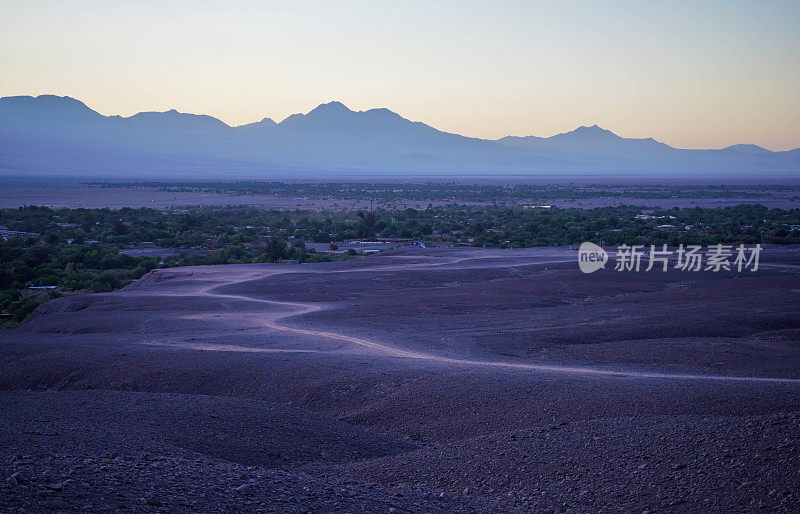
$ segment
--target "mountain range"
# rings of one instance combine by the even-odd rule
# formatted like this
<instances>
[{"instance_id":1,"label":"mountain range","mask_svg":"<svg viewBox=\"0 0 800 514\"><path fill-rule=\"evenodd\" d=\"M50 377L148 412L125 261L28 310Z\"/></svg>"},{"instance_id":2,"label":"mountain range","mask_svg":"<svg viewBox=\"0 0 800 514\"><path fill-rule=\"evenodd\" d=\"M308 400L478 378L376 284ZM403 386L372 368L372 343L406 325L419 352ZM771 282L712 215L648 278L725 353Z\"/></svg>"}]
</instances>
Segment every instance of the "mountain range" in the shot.
<instances>
[{"instance_id":1,"label":"mountain range","mask_svg":"<svg viewBox=\"0 0 800 514\"><path fill-rule=\"evenodd\" d=\"M386 176L486 176L505 175L526 176L631 175L636 176L732 178L800 178L800 148L776 153L754 145L740 144L717 150L692 150L675 148L650 138L642 139L623 138L594 124L550 137L505 137L498 140L479 139L443 132L423 123L410 121L387 109L351 110L339 102L325 103L305 114L293 114L279 123L267 118L255 123L232 127L214 117L176 112L142 112L129 117L103 116L76 99L51 95L0 97L0 173L21 175L94 176L136 178L251 178L367 175Z\"/></svg>"}]
</instances>

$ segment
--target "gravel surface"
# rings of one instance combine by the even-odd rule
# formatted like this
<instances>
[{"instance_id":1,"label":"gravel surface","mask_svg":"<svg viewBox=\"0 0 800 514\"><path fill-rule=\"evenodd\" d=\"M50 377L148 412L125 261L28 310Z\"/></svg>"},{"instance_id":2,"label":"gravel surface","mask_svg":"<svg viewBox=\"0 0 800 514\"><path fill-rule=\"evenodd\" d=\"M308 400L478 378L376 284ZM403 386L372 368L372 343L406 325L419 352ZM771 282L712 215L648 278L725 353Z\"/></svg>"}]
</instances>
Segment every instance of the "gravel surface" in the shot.
<instances>
[{"instance_id":1,"label":"gravel surface","mask_svg":"<svg viewBox=\"0 0 800 514\"><path fill-rule=\"evenodd\" d=\"M230 265L158 270L117 293L65 297L45 304L22 325L0 335L0 511L100 511L463 512L800 511L800 272L800 252L792 247L766 250L761 262L782 264L751 274L621 273L601 271L588 277L577 272L574 252L558 249L501 250L408 248L352 261L306 265Z\"/></svg>"}]
</instances>

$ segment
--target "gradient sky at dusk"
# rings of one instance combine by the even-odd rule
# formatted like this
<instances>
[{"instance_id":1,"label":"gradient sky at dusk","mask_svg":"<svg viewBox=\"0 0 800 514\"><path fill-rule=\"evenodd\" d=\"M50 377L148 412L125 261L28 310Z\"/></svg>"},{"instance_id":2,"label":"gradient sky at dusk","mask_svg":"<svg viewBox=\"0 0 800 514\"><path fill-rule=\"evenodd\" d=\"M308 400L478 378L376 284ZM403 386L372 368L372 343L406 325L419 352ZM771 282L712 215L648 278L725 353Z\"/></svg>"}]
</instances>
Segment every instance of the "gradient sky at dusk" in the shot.
<instances>
[{"instance_id":1,"label":"gradient sky at dusk","mask_svg":"<svg viewBox=\"0 0 800 514\"><path fill-rule=\"evenodd\" d=\"M323 101L340 100L353 109L387 107L406 117L451 132L492 139L508 135L549 135L596 123L626 137L652 137L681 148L722 147L736 143L754 143L775 150L800 147L800 1L733 1L472 1L384 2L380 1L294 2L234 1L45 2L0 0L0 96L51 93L76 97L102 113L129 115L142 110L168 110L210 114L234 125L307 111Z\"/></svg>"}]
</instances>

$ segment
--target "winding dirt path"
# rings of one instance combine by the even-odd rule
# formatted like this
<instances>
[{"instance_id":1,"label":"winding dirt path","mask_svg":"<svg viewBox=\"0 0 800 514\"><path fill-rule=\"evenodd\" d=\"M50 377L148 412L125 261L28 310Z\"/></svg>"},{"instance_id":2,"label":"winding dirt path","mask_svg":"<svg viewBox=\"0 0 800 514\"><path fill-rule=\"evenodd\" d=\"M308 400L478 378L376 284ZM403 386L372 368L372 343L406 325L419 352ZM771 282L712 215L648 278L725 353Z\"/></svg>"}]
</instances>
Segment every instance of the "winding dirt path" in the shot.
<instances>
[{"instance_id":1,"label":"winding dirt path","mask_svg":"<svg viewBox=\"0 0 800 514\"><path fill-rule=\"evenodd\" d=\"M244 295L215 292L217 288L254 280L250 277L245 280L214 284L200 290L200 295L266 304L286 309L282 312L265 313L262 317L264 327L277 331L341 341L384 356L425 361L441 364L528 371L549 372L647 379L700 380L742 382L773 383L800 386L800 379L790 378L740 376L682 373L669 373L638 371L625 371L577 366L539 364L453 358L435 354L408 350L371 340L330 331L300 328L278 323L282 320L324 310L325 306L308 303L260 299ZM339 271L343 272L370 271L401 271L410 267L421 268L429 268L453 265L482 257L467 257L440 263L380 266ZM288 273L295 273L299 270L272 270L259 278L267 278L274 275ZM527 264L518 262L511 264L496 264L491 267L519 267ZM537 261L530 264L541 264L556 263L565 261ZM215 348L224 352L224 348Z\"/></svg>"}]
</instances>

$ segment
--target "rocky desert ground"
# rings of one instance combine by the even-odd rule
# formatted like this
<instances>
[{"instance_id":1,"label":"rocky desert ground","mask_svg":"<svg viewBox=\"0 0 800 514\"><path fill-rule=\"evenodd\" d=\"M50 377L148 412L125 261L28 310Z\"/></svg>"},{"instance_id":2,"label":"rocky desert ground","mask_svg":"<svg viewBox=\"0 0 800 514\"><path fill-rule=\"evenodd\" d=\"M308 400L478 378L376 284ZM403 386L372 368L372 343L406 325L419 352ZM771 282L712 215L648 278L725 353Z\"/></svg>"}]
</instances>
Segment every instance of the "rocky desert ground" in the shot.
<instances>
[{"instance_id":1,"label":"rocky desert ground","mask_svg":"<svg viewBox=\"0 0 800 514\"><path fill-rule=\"evenodd\" d=\"M795 247L767 248L756 272L579 272L575 252L564 249L491 250L470 248L430 249L410 247L351 261L313 264L257 264L161 269L114 293L69 296L46 303L18 327L0 335L0 510L6 512L75 511L482 512L615 512L796 511L800 510L800 251Z\"/></svg>"}]
</instances>

